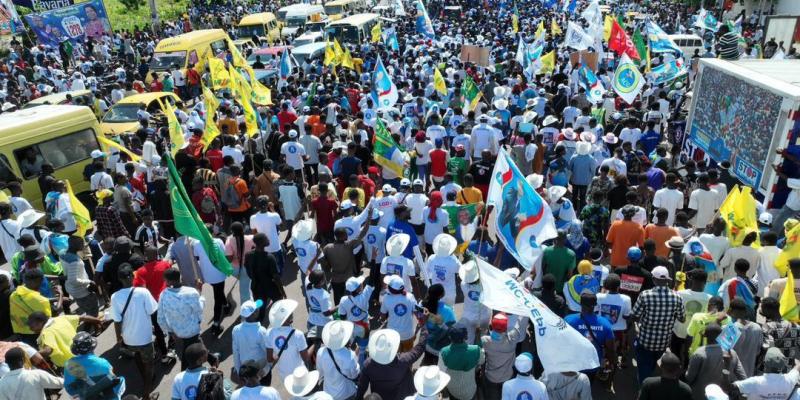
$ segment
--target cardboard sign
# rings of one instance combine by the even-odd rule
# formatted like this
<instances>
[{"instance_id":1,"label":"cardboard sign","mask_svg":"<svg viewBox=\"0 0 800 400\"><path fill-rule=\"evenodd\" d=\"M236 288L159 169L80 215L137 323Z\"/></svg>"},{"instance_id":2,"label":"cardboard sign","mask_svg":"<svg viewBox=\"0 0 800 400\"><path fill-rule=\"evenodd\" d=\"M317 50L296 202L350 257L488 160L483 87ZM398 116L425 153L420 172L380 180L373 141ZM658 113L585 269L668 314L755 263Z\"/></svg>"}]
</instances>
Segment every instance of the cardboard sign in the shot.
<instances>
[{"instance_id":1,"label":"cardboard sign","mask_svg":"<svg viewBox=\"0 0 800 400\"><path fill-rule=\"evenodd\" d=\"M463 62L468 62L473 63L480 66L486 67L490 66L489 60L490 52L490 47L482 47L470 45L462 45L461 49L460 60Z\"/></svg>"},{"instance_id":2,"label":"cardboard sign","mask_svg":"<svg viewBox=\"0 0 800 400\"><path fill-rule=\"evenodd\" d=\"M577 51L570 54L570 62L573 67L578 67L581 63L585 63L592 71L597 72L599 63L599 57L598 53L594 52L590 52L586 50L581 51Z\"/></svg>"}]
</instances>

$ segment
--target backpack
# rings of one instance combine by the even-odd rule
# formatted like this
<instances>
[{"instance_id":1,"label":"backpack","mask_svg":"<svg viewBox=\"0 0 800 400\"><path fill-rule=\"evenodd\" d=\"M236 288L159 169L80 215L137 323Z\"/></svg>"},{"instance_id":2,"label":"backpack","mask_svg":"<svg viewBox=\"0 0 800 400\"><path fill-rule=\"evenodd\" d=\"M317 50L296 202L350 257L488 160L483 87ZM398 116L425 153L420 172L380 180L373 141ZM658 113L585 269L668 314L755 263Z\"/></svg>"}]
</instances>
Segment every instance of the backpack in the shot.
<instances>
[{"instance_id":1,"label":"backpack","mask_svg":"<svg viewBox=\"0 0 800 400\"><path fill-rule=\"evenodd\" d=\"M200 203L200 211L204 214L212 214L216 212L216 203L212 196L211 197L211 192L209 188L204 188L202 192L203 196ZM237 195L238 198L238 192Z\"/></svg>"},{"instance_id":2,"label":"backpack","mask_svg":"<svg viewBox=\"0 0 800 400\"><path fill-rule=\"evenodd\" d=\"M223 190L221 201L229 208L238 208L240 205L240 198L239 194L236 189L235 184L237 179L233 178L225 188L224 192Z\"/></svg>"}]
</instances>

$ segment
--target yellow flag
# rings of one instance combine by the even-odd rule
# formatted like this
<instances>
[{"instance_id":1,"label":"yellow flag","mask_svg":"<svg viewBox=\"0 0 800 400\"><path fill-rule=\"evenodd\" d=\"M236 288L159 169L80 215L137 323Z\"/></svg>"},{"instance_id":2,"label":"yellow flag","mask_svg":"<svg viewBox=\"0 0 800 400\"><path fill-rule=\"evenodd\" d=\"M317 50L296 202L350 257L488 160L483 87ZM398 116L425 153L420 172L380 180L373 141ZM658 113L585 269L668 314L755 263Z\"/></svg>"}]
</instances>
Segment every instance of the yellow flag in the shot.
<instances>
[{"instance_id":1,"label":"yellow flag","mask_svg":"<svg viewBox=\"0 0 800 400\"><path fill-rule=\"evenodd\" d=\"M338 39L334 38L334 43L333 48L337 61L341 62L343 55L344 57L344 52L338 41Z\"/></svg>"},{"instance_id":2,"label":"yellow flag","mask_svg":"<svg viewBox=\"0 0 800 400\"><path fill-rule=\"evenodd\" d=\"M445 80L442 75L438 68L434 68L434 89L439 93L445 96L449 93L448 92Z\"/></svg>"},{"instance_id":3,"label":"yellow flag","mask_svg":"<svg viewBox=\"0 0 800 400\"><path fill-rule=\"evenodd\" d=\"M779 300L779 310L782 317L789 322L796 323L800 322L800 308L798 304L794 286L794 278L790 270L787 275L787 281L783 291Z\"/></svg>"},{"instance_id":4,"label":"yellow flag","mask_svg":"<svg viewBox=\"0 0 800 400\"><path fill-rule=\"evenodd\" d=\"M162 110L166 116L168 123L169 134L171 143L170 146L171 154L174 156L180 148L181 149L184 145L184 138L181 126L176 116L174 107L167 101L163 101L159 100Z\"/></svg>"},{"instance_id":5,"label":"yellow flag","mask_svg":"<svg viewBox=\"0 0 800 400\"><path fill-rule=\"evenodd\" d=\"M248 66L244 68L247 72L250 78L250 84L252 91L251 101L256 104L261 105L272 105L271 97L271 93L270 89L261 84L256 78L254 70Z\"/></svg>"},{"instance_id":6,"label":"yellow flag","mask_svg":"<svg viewBox=\"0 0 800 400\"><path fill-rule=\"evenodd\" d=\"M252 89L249 84L239 72L234 69L231 71L232 81L232 86L236 88L235 92L238 97L233 97L238 100L242 107L243 112L248 135L253 136L259 131L256 113L251 102L251 97Z\"/></svg>"},{"instance_id":7,"label":"yellow flag","mask_svg":"<svg viewBox=\"0 0 800 400\"><path fill-rule=\"evenodd\" d=\"M785 233L786 242L781 252L776 259L774 265L777 271L782 274L788 270L788 263L791 259L800 257L800 223L798 223Z\"/></svg>"},{"instance_id":8,"label":"yellow flag","mask_svg":"<svg viewBox=\"0 0 800 400\"><path fill-rule=\"evenodd\" d=\"M731 189L719 210L720 216L727 222L727 235L732 247L740 246L745 236L752 232L759 232L756 216L756 202L751 193L751 187L745 187L741 188L737 185ZM757 239L753 244L753 247L761 247Z\"/></svg>"},{"instance_id":9,"label":"yellow flag","mask_svg":"<svg viewBox=\"0 0 800 400\"><path fill-rule=\"evenodd\" d=\"M381 23L376 23L378 24L374 25L371 31L371 42L374 43L378 43L381 41L382 31Z\"/></svg>"},{"instance_id":10,"label":"yellow flag","mask_svg":"<svg viewBox=\"0 0 800 400\"><path fill-rule=\"evenodd\" d=\"M76 223L77 230L76 232L77 236L84 237L86 233L93 228L92 221L88 210L75 195L68 179L64 181L69 198L72 211L71 213Z\"/></svg>"},{"instance_id":11,"label":"yellow flag","mask_svg":"<svg viewBox=\"0 0 800 400\"><path fill-rule=\"evenodd\" d=\"M354 66L353 59L350 53L349 49L345 49L345 51L341 59L341 66L352 70L354 69Z\"/></svg>"},{"instance_id":12,"label":"yellow flag","mask_svg":"<svg viewBox=\"0 0 800 400\"><path fill-rule=\"evenodd\" d=\"M203 135L204 149L207 149L213 140L215 138L221 134L214 119L219 103L214 93L203 84L202 88L204 100L203 100L205 107L205 130Z\"/></svg>"},{"instance_id":13,"label":"yellow flag","mask_svg":"<svg viewBox=\"0 0 800 400\"><path fill-rule=\"evenodd\" d=\"M606 15L604 19L604 28L603 37L606 42L608 41L610 37L613 24L613 19L610 15Z\"/></svg>"},{"instance_id":14,"label":"yellow flag","mask_svg":"<svg viewBox=\"0 0 800 400\"><path fill-rule=\"evenodd\" d=\"M211 75L212 85L213 89L217 90L229 87L230 76L227 70L226 70L224 61L218 58L214 57L208 57L208 64Z\"/></svg>"},{"instance_id":15,"label":"yellow flag","mask_svg":"<svg viewBox=\"0 0 800 400\"><path fill-rule=\"evenodd\" d=\"M513 13L511 17L512 27L512 32L514 33L518 33L519 31L519 19L518 15L514 14Z\"/></svg>"},{"instance_id":16,"label":"yellow flag","mask_svg":"<svg viewBox=\"0 0 800 400\"><path fill-rule=\"evenodd\" d=\"M104 135L98 135L97 138L102 147L106 152L110 152L110 149L113 148L118 150L124 153L134 162L139 162L142 158L138 155L134 153L122 145L108 138Z\"/></svg>"},{"instance_id":17,"label":"yellow flag","mask_svg":"<svg viewBox=\"0 0 800 400\"><path fill-rule=\"evenodd\" d=\"M539 69L539 73L542 74L552 73L555 68L555 50L554 50L540 57L541 68Z\"/></svg>"},{"instance_id":18,"label":"yellow flag","mask_svg":"<svg viewBox=\"0 0 800 400\"><path fill-rule=\"evenodd\" d=\"M552 19L551 22L551 34L554 36L563 34L562 33L562 31L560 27L557 23L555 19Z\"/></svg>"},{"instance_id":19,"label":"yellow flag","mask_svg":"<svg viewBox=\"0 0 800 400\"><path fill-rule=\"evenodd\" d=\"M236 46L230 46L231 48L232 62L235 66L240 67L245 67L249 66L249 65L246 60Z\"/></svg>"},{"instance_id":20,"label":"yellow flag","mask_svg":"<svg viewBox=\"0 0 800 400\"><path fill-rule=\"evenodd\" d=\"M0 202L10 203L10 199L7 193L1 190L0 191Z\"/></svg>"},{"instance_id":21,"label":"yellow flag","mask_svg":"<svg viewBox=\"0 0 800 400\"><path fill-rule=\"evenodd\" d=\"M540 21L535 32L535 36L537 39L541 37L545 32L545 28L543 20L541 21Z\"/></svg>"},{"instance_id":22,"label":"yellow flag","mask_svg":"<svg viewBox=\"0 0 800 400\"><path fill-rule=\"evenodd\" d=\"M337 61L336 59L336 55L335 51L331 42L327 42L325 49L324 61L323 62L325 66L335 65Z\"/></svg>"}]
</instances>

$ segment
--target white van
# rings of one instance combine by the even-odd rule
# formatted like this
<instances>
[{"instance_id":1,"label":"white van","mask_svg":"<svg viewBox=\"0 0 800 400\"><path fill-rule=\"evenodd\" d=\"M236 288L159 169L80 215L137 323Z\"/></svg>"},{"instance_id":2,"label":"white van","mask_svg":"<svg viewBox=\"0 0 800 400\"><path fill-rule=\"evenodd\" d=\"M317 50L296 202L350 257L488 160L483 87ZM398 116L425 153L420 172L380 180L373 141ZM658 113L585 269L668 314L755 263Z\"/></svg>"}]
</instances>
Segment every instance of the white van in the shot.
<instances>
[{"instance_id":1,"label":"white van","mask_svg":"<svg viewBox=\"0 0 800 400\"><path fill-rule=\"evenodd\" d=\"M676 44L683 52L686 59L691 58L694 54L694 53L697 48L702 56L704 50L704 46L702 38L696 35L688 34L675 34L673 35L668 35Z\"/></svg>"},{"instance_id":2,"label":"white van","mask_svg":"<svg viewBox=\"0 0 800 400\"><path fill-rule=\"evenodd\" d=\"M302 65L304 61L319 59L323 59L325 51L326 43L322 42L316 42L292 48L292 53L298 65Z\"/></svg>"},{"instance_id":3,"label":"white van","mask_svg":"<svg viewBox=\"0 0 800 400\"><path fill-rule=\"evenodd\" d=\"M300 28L304 27L307 22L312 21L320 21L326 19L327 17L324 12L324 9L322 5L306 5L306 7L290 9L287 13L285 19L285 23L281 31L281 36L286 37L295 35Z\"/></svg>"}]
</instances>

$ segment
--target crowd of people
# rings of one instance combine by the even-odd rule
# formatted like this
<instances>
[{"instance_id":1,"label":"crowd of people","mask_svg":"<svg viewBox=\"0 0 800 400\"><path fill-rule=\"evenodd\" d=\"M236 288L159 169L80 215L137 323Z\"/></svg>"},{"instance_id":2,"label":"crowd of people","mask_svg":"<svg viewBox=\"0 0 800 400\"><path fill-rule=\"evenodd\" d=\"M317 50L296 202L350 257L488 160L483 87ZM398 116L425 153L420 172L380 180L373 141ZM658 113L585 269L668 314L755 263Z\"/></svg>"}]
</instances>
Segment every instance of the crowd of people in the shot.
<instances>
[{"instance_id":1,"label":"crowd of people","mask_svg":"<svg viewBox=\"0 0 800 400\"><path fill-rule=\"evenodd\" d=\"M196 29L223 28L235 39L234 24L246 13L277 10L279 4L193 3L182 19L164 23L157 32L139 30L92 38L78 46L53 48L15 39L0 68L4 114L46 94L90 88L87 105L100 117L112 105L133 93L174 90L182 99L175 110L187 144L174 153L174 165L198 215L234 269L232 277L225 274L199 239L176 229L170 190L170 129L165 119L140 109L140 130L121 141L126 149L93 150L83 177L90 183L93 229L80 235L71 193L49 160L32 152L23 164L37 175L41 198L11 179L3 183L9 200L0 202L0 248L9 268L0 270L0 399L43 399L64 392L77 399L153 398L194 399L452 399L582 400L611 395L623 385L643 399L800 399L800 328L779 302L784 290L797 290L800 258L776 265L800 209L800 184L790 179L788 204L775 216L758 204L758 229L734 236L719 209L737 182L729 163L682 158L670 126L685 116L685 93L694 87L693 75L661 84L647 84L631 105L610 89L619 56L603 44L596 74L608 91L593 104L557 29L571 21L587 26L589 2L580 0L574 12L560 2L459 1L461 16L446 14L444 1L426 3L436 39L418 33L416 17L399 15L393 27L398 42L341 43L361 64L358 70L306 59L272 88L272 106L257 106L258 130L251 136L241 98L220 90L220 107L212 117L221 133L208 143L202 87L210 87L211 71L174 69L145 84L157 40ZM509 314L483 306L477 257L504 271L594 345L600 367L581 371L544 371L530 315ZM557 232L534 265L522 265L496 236L493 221L501 217L487 201L497 157L507 152L552 213ZM688 32L694 10L670 1L615 3L608 12L645 14L668 32ZM520 36L530 43L541 22L546 26L544 53L555 50L554 70L532 75L515 58ZM392 75L399 101L381 109L372 95L372 73L380 58ZM385 127L401 155L397 171L374 153L376 130ZM764 32L757 16L744 18L741 53L747 55ZM490 47L491 67L459 59L460 44ZM105 359L96 338L112 324L120 359ZM717 35L703 35L708 46L702 57L715 57L730 28L721 26ZM159 393L156 371L179 365L169 393ZM483 94L472 104L461 87L469 78ZM114 371L120 361L134 364L138 375L122 376ZM652 54L653 66L668 61L667 54ZM227 337L224 319L239 314ZM707 112L711 121L722 115L715 104ZM627 28L629 35L644 22L631 19ZM204 308L214 309L211 321L204 321ZM438 88L437 75L444 79L446 95ZM149 163L130 158L147 153ZM232 369L219 366L230 356Z\"/></svg>"}]
</instances>

